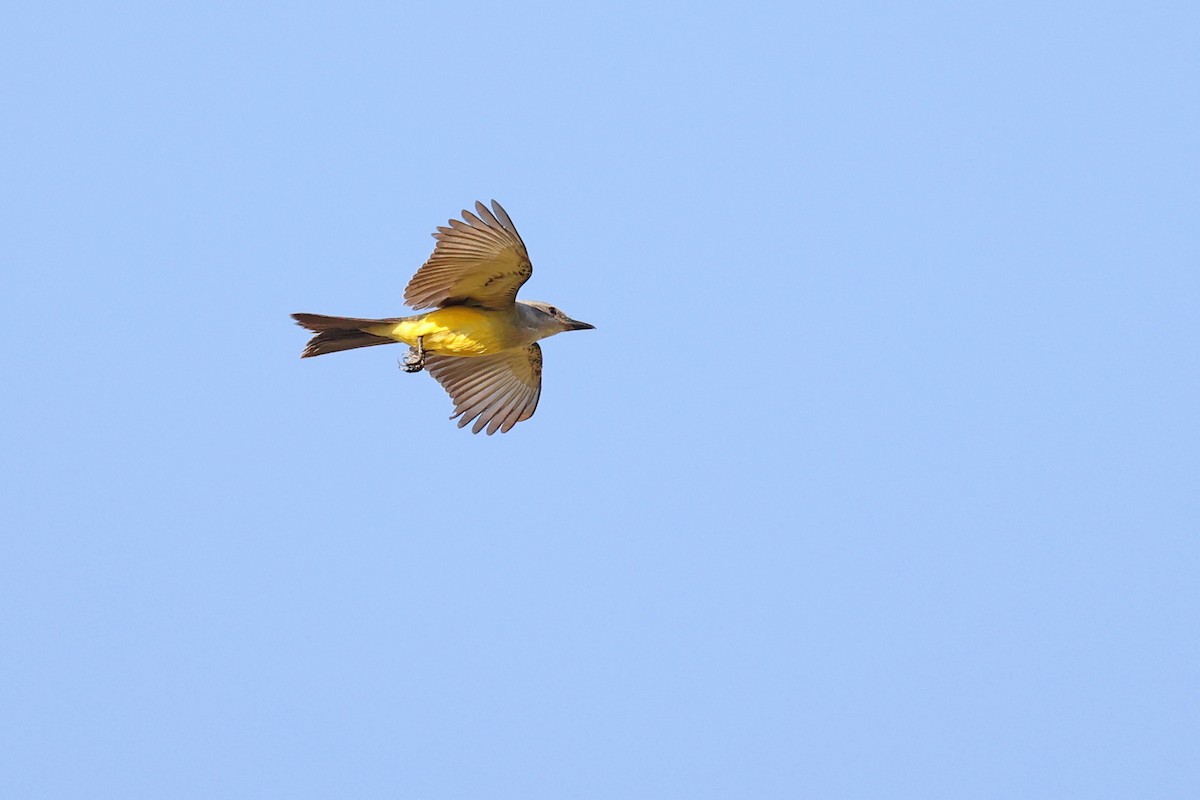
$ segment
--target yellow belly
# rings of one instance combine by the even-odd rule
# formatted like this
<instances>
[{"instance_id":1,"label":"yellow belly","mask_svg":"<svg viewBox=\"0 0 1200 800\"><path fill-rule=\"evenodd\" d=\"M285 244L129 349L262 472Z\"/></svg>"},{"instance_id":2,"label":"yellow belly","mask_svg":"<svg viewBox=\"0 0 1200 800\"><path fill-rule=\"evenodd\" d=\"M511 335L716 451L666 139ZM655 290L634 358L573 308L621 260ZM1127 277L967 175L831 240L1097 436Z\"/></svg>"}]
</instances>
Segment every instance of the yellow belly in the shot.
<instances>
[{"instance_id":1,"label":"yellow belly","mask_svg":"<svg viewBox=\"0 0 1200 800\"><path fill-rule=\"evenodd\" d=\"M366 332L412 345L421 337L424 349L431 352L465 356L491 354L516 346L516 330L510 313L464 306L453 306L389 323L382 323L364 328Z\"/></svg>"}]
</instances>

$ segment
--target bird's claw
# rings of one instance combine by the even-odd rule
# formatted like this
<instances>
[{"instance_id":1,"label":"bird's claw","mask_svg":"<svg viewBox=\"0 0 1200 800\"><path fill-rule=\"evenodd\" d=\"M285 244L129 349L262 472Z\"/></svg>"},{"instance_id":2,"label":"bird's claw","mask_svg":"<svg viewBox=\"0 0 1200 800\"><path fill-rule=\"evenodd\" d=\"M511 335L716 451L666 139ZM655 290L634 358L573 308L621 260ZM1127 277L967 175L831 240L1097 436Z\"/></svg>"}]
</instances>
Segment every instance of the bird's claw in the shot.
<instances>
[{"instance_id":1,"label":"bird's claw","mask_svg":"<svg viewBox=\"0 0 1200 800\"><path fill-rule=\"evenodd\" d=\"M424 367L424 360L425 352L419 341L418 346L410 346L409 352L405 356L399 363L400 368L407 373L414 373L422 371Z\"/></svg>"}]
</instances>

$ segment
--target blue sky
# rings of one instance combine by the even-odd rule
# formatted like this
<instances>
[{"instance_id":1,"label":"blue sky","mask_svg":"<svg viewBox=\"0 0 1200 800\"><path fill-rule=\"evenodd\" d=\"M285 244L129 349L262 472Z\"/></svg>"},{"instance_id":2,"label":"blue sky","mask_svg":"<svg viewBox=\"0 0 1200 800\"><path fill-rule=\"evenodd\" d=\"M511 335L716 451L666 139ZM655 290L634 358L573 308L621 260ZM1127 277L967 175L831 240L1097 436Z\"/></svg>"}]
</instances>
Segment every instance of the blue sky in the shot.
<instances>
[{"instance_id":1,"label":"blue sky","mask_svg":"<svg viewBox=\"0 0 1200 800\"><path fill-rule=\"evenodd\" d=\"M3 317L0 773L12 798L1197 797L1200 408L1197 76L1200 72L1200 12L1187 3L486 4L29 4L4 11L0 37ZM299 360L305 339L289 312L397 316L405 283L433 246L428 233L479 198L504 203L529 246L536 272L524 291L598 327L545 342L545 387L537 415L505 436L472 436L446 421L451 405L434 381L398 371L399 346Z\"/></svg>"}]
</instances>

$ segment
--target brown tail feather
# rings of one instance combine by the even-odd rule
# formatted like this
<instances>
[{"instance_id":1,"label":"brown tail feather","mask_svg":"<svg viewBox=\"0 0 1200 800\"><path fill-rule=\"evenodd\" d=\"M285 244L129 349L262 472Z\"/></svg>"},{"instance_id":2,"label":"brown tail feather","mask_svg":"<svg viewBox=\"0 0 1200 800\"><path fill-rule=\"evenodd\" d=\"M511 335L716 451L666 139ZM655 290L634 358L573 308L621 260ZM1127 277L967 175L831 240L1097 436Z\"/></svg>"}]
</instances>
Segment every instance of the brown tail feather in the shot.
<instances>
[{"instance_id":1,"label":"brown tail feather","mask_svg":"<svg viewBox=\"0 0 1200 800\"><path fill-rule=\"evenodd\" d=\"M317 334L310 340L302 353L302 358L381 344L395 343L395 340L363 332L361 328L376 324L397 321L388 320L336 317L312 314L297 313L292 315L298 324Z\"/></svg>"}]
</instances>

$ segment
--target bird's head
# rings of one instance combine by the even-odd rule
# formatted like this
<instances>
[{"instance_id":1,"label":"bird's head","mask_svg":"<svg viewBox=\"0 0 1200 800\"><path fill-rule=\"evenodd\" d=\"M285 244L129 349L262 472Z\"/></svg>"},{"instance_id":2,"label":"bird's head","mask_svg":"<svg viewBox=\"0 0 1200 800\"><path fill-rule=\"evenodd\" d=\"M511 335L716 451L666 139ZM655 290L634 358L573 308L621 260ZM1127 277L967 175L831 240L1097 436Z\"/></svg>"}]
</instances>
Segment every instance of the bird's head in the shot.
<instances>
[{"instance_id":1,"label":"bird's head","mask_svg":"<svg viewBox=\"0 0 1200 800\"><path fill-rule=\"evenodd\" d=\"M572 319L555 306L547 303L531 301L525 301L521 304L534 310L536 326L540 329L548 331L545 335L552 335L556 333L565 331L595 329L593 325Z\"/></svg>"}]
</instances>

